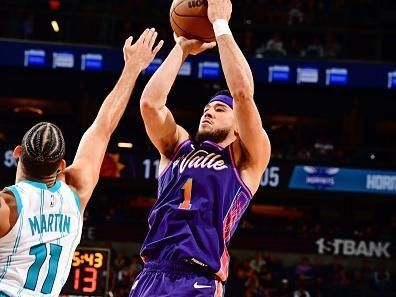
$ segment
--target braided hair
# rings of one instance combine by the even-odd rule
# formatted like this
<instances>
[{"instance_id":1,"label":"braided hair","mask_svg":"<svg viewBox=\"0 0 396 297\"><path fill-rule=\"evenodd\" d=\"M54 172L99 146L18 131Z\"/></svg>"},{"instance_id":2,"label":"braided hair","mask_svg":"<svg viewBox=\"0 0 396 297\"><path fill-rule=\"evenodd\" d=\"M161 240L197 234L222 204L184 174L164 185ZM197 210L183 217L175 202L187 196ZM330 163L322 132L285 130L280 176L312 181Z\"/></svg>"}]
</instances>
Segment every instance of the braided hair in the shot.
<instances>
[{"instance_id":1,"label":"braided hair","mask_svg":"<svg viewBox=\"0 0 396 297\"><path fill-rule=\"evenodd\" d=\"M61 130L54 124L47 122L40 122L31 128L24 136L21 143L22 148L21 161L27 174L34 177L47 177L53 175L57 170L65 154L65 142Z\"/></svg>"}]
</instances>

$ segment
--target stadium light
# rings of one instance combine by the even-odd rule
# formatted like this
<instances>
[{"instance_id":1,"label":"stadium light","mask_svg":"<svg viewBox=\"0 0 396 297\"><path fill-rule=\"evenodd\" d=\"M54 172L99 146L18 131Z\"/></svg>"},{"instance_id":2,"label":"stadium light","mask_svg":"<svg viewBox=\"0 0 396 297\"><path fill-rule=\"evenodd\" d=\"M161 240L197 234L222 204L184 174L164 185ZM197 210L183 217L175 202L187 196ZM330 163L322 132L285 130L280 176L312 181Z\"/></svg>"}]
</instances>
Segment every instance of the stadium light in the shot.
<instances>
[{"instance_id":1,"label":"stadium light","mask_svg":"<svg viewBox=\"0 0 396 297\"><path fill-rule=\"evenodd\" d=\"M58 24L57 21L53 20L52 22L51 20L51 25L54 31L54 32L58 33L60 29Z\"/></svg>"},{"instance_id":2,"label":"stadium light","mask_svg":"<svg viewBox=\"0 0 396 297\"><path fill-rule=\"evenodd\" d=\"M119 148L129 148L129 149L133 148L133 144L128 142L119 142L118 145Z\"/></svg>"}]
</instances>

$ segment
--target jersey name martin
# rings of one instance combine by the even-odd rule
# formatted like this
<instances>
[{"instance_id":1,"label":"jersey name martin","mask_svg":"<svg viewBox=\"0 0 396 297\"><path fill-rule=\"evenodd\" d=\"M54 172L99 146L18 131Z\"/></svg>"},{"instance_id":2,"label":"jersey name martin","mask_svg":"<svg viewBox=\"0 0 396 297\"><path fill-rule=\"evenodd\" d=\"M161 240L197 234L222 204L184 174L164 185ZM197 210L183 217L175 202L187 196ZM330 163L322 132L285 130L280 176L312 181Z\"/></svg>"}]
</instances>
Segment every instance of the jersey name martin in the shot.
<instances>
[{"instance_id":1,"label":"jersey name martin","mask_svg":"<svg viewBox=\"0 0 396 297\"><path fill-rule=\"evenodd\" d=\"M66 233L70 234L71 217L66 215L60 214L49 214L45 215L43 214L40 216L34 216L28 219L30 226L32 237L36 233L41 234L45 232L59 232Z\"/></svg>"},{"instance_id":2,"label":"jersey name martin","mask_svg":"<svg viewBox=\"0 0 396 297\"><path fill-rule=\"evenodd\" d=\"M186 168L202 168L213 169L219 171L229 168L222 159L220 154L210 153L202 149L194 150L187 154L188 155L183 155L177 159L173 163L173 167L174 169L180 162L179 173L183 173Z\"/></svg>"}]
</instances>

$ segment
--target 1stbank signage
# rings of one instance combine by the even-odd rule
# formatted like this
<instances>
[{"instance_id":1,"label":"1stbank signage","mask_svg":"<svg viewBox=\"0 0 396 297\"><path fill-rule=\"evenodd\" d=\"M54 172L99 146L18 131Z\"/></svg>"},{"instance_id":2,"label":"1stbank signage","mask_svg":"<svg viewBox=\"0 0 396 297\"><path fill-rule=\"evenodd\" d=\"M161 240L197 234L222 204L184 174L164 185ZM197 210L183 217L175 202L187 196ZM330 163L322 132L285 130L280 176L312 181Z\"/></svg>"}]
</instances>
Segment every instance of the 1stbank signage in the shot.
<instances>
[{"instance_id":1,"label":"1stbank signage","mask_svg":"<svg viewBox=\"0 0 396 297\"><path fill-rule=\"evenodd\" d=\"M396 195L396 172L392 171L368 170L362 169L339 168L315 166L304 166L298 165L294 167L292 176L289 184L289 188L296 189L314 190L337 191L353 192L370 193L387 194Z\"/></svg>"},{"instance_id":2,"label":"1stbank signage","mask_svg":"<svg viewBox=\"0 0 396 297\"><path fill-rule=\"evenodd\" d=\"M347 239L329 239L321 238L316 241L317 249L318 254L325 255L350 256L360 257L359 256L375 258L391 258L391 255L389 251L391 244L390 242L360 241L353 240Z\"/></svg>"}]
</instances>

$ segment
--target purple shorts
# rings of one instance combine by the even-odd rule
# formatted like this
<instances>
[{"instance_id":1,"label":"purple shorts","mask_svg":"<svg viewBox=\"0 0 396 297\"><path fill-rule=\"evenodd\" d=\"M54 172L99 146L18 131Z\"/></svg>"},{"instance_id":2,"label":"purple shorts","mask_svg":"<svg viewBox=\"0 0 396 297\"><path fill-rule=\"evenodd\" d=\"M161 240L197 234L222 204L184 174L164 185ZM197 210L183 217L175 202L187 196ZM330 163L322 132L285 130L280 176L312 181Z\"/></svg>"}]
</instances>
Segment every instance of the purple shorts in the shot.
<instances>
[{"instance_id":1,"label":"purple shorts","mask_svg":"<svg viewBox=\"0 0 396 297\"><path fill-rule=\"evenodd\" d=\"M224 286L222 282L218 280L216 280L214 276L207 272L202 271L199 267L187 263L183 263L167 261L161 261L159 262L150 262L146 263L143 270L138 276L132 286L129 297L152 297L159 296L163 297L167 296L178 297L224 297Z\"/></svg>"}]
</instances>

